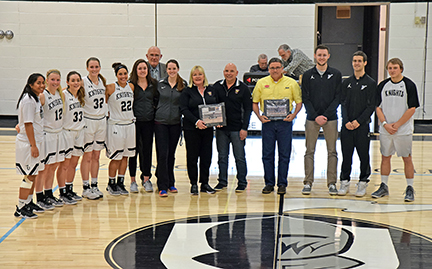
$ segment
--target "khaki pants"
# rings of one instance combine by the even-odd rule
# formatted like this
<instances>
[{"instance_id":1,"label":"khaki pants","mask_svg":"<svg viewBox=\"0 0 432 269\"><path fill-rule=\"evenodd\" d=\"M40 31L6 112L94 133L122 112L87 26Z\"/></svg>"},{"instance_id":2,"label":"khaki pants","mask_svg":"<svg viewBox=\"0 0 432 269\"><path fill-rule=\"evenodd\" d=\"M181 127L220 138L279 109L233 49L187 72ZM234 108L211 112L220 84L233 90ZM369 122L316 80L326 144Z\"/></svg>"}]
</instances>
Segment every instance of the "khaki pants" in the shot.
<instances>
[{"instance_id":1,"label":"khaki pants","mask_svg":"<svg viewBox=\"0 0 432 269\"><path fill-rule=\"evenodd\" d=\"M327 171L327 185L335 184L337 179L337 161L338 163L336 148L336 142L338 137L337 124L337 120L329 121L322 126L318 125L315 121L306 120L305 127L305 136L306 150L304 158L305 176L304 180L304 184L308 184L312 187L314 180L314 156L317 139L319 134L320 128L323 128L323 131L327 147L328 156Z\"/></svg>"}]
</instances>

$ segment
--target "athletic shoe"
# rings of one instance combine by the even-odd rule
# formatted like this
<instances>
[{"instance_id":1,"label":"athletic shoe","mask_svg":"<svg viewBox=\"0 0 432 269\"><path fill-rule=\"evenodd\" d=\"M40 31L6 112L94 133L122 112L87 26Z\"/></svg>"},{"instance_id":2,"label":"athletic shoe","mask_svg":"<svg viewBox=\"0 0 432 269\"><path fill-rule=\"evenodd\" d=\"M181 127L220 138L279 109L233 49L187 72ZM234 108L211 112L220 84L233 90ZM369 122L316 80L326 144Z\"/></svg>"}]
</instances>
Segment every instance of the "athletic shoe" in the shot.
<instances>
[{"instance_id":1,"label":"athletic shoe","mask_svg":"<svg viewBox=\"0 0 432 269\"><path fill-rule=\"evenodd\" d=\"M28 205L26 205L20 209L16 205L16 210L14 214L15 217L19 217L27 219L27 218L32 219L39 217L31 211L33 210L29 208Z\"/></svg>"},{"instance_id":2,"label":"athletic shoe","mask_svg":"<svg viewBox=\"0 0 432 269\"><path fill-rule=\"evenodd\" d=\"M45 210L37 205L33 203L35 202L31 201L29 201L31 202L27 204L28 208L32 210L32 212L41 213L43 213Z\"/></svg>"},{"instance_id":3,"label":"athletic shoe","mask_svg":"<svg viewBox=\"0 0 432 269\"><path fill-rule=\"evenodd\" d=\"M390 195L389 194L388 186L385 183L381 183L379 189L371 194L372 197L375 198L380 198L386 196Z\"/></svg>"},{"instance_id":4,"label":"athletic shoe","mask_svg":"<svg viewBox=\"0 0 432 269\"><path fill-rule=\"evenodd\" d=\"M62 207L65 203L61 200L60 200L57 198L53 196L51 197L46 197L46 200L50 202L50 203L56 207Z\"/></svg>"},{"instance_id":5,"label":"athletic shoe","mask_svg":"<svg viewBox=\"0 0 432 269\"><path fill-rule=\"evenodd\" d=\"M65 204L69 205L73 205L77 204L77 201L73 199L71 195L67 193L66 195L61 195L60 198Z\"/></svg>"},{"instance_id":6,"label":"athletic shoe","mask_svg":"<svg viewBox=\"0 0 432 269\"><path fill-rule=\"evenodd\" d=\"M159 196L162 197L168 197L168 194L166 190L162 190L160 191L159 192Z\"/></svg>"},{"instance_id":7,"label":"athletic shoe","mask_svg":"<svg viewBox=\"0 0 432 269\"><path fill-rule=\"evenodd\" d=\"M340 183L340 189L338 191L338 195L341 196L345 196L348 192L349 194L350 181L346 180L341 180Z\"/></svg>"},{"instance_id":8,"label":"athletic shoe","mask_svg":"<svg viewBox=\"0 0 432 269\"><path fill-rule=\"evenodd\" d=\"M328 188L329 190L329 194L332 195L337 195L338 193L338 191L335 184L330 184Z\"/></svg>"},{"instance_id":9,"label":"athletic shoe","mask_svg":"<svg viewBox=\"0 0 432 269\"><path fill-rule=\"evenodd\" d=\"M407 186L406 190L405 191L405 199L404 197L405 202L413 202L414 200L414 190L412 186Z\"/></svg>"},{"instance_id":10,"label":"athletic shoe","mask_svg":"<svg viewBox=\"0 0 432 269\"><path fill-rule=\"evenodd\" d=\"M100 198L98 194L94 193L92 189L90 188L86 188L88 189L83 189L82 197L92 200L95 200Z\"/></svg>"},{"instance_id":11,"label":"athletic shoe","mask_svg":"<svg viewBox=\"0 0 432 269\"><path fill-rule=\"evenodd\" d=\"M198 190L198 186L196 185L192 185L191 188L190 193L193 195L198 195L199 194Z\"/></svg>"},{"instance_id":12,"label":"athletic shoe","mask_svg":"<svg viewBox=\"0 0 432 269\"><path fill-rule=\"evenodd\" d=\"M56 207L53 205L45 198L45 199L41 201L37 201L37 205L42 208L46 211L47 210L52 210Z\"/></svg>"},{"instance_id":13,"label":"athletic shoe","mask_svg":"<svg viewBox=\"0 0 432 269\"><path fill-rule=\"evenodd\" d=\"M129 193L125 188L124 184L118 183L117 184L117 191L122 195L129 195Z\"/></svg>"},{"instance_id":14,"label":"athletic shoe","mask_svg":"<svg viewBox=\"0 0 432 269\"><path fill-rule=\"evenodd\" d=\"M106 188L106 189L110 195L116 196L120 195L120 191L117 189L117 185L112 185L108 184Z\"/></svg>"},{"instance_id":15,"label":"athletic shoe","mask_svg":"<svg viewBox=\"0 0 432 269\"><path fill-rule=\"evenodd\" d=\"M97 183L92 183L91 186L92 191L96 194L97 194L99 198L103 198L103 192L100 191L97 185Z\"/></svg>"},{"instance_id":16,"label":"athletic shoe","mask_svg":"<svg viewBox=\"0 0 432 269\"><path fill-rule=\"evenodd\" d=\"M262 193L265 194L269 194L274 191L274 187L270 185L266 185L262 190Z\"/></svg>"},{"instance_id":17,"label":"athletic shoe","mask_svg":"<svg viewBox=\"0 0 432 269\"><path fill-rule=\"evenodd\" d=\"M240 193L245 191L247 186L240 185L239 184L235 190L236 193Z\"/></svg>"},{"instance_id":18,"label":"athletic shoe","mask_svg":"<svg viewBox=\"0 0 432 269\"><path fill-rule=\"evenodd\" d=\"M278 187L277 195L278 194L280 194L281 195L286 193L286 186L285 186L282 185Z\"/></svg>"},{"instance_id":19,"label":"athletic shoe","mask_svg":"<svg viewBox=\"0 0 432 269\"><path fill-rule=\"evenodd\" d=\"M311 185L307 184L305 184L303 189L302 190L302 194L305 195L310 195L311 193L311 187L312 189Z\"/></svg>"},{"instance_id":20,"label":"athletic shoe","mask_svg":"<svg viewBox=\"0 0 432 269\"><path fill-rule=\"evenodd\" d=\"M355 195L357 197L362 197L366 194L366 190L367 186L368 185L366 181L359 181L357 184L357 189Z\"/></svg>"},{"instance_id":21,"label":"athletic shoe","mask_svg":"<svg viewBox=\"0 0 432 269\"><path fill-rule=\"evenodd\" d=\"M178 193L177 187L176 189L174 186L170 186L172 187L169 187L168 191L172 193Z\"/></svg>"},{"instance_id":22,"label":"athletic shoe","mask_svg":"<svg viewBox=\"0 0 432 269\"><path fill-rule=\"evenodd\" d=\"M226 188L227 186L227 185L220 183L218 183L214 188L215 191L217 192L222 190Z\"/></svg>"},{"instance_id":23,"label":"athletic shoe","mask_svg":"<svg viewBox=\"0 0 432 269\"><path fill-rule=\"evenodd\" d=\"M142 184L146 192L151 192L155 191L153 189L152 182L150 180L150 179L146 181L144 183L144 180Z\"/></svg>"},{"instance_id":24,"label":"athletic shoe","mask_svg":"<svg viewBox=\"0 0 432 269\"><path fill-rule=\"evenodd\" d=\"M68 193L68 196L74 200L77 201L81 201L82 199L82 197L77 194L78 193L71 191L73 192Z\"/></svg>"},{"instance_id":25,"label":"athletic shoe","mask_svg":"<svg viewBox=\"0 0 432 269\"><path fill-rule=\"evenodd\" d=\"M134 181L135 182L131 182L130 188L130 192L133 193L137 193L139 192L138 188L138 184Z\"/></svg>"},{"instance_id":26,"label":"athletic shoe","mask_svg":"<svg viewBox=\"0 0 432 269\"><path fill-rule=\"evenodd\" d=\"M206 184L201 184L200 192L201 190L201 192L205 192L209 194L214 194L215 192L215 191L209 184L205 183Z\"/></svg>"}]
</instances>

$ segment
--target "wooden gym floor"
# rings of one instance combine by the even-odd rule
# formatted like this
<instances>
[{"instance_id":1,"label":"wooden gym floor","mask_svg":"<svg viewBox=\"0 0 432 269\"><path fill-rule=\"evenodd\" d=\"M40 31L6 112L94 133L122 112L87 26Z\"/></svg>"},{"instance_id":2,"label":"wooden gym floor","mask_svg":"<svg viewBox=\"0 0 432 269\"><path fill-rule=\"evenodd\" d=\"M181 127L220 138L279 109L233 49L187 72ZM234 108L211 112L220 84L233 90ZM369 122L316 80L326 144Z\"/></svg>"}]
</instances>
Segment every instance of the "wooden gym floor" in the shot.
<instances>
[{"instance_id":1,"label":"wooden gym floor","mask_svg":"<svg viewBox=\"0 0 432 269\"><path fill-rule=\"evenodd\" d=\"M315 182L311 196L301 195L303 171L304 137L293 138L293 149L290 166L287 193L281 200L277 194L262 195L261 190L264 185L261 158L261 137L249 137L246 143L249 185L245 193L236 193L235 164L231 155L229 185L227 189L212 195L204 193L195 198L189 194L190 185L187 176L184 144L178 147L175 172L178 194L171 194L166 198L159 197L157 193L146 193L140 185L140 193L127 196L112 197L106 192L108 160L103 152L100 164L99 186L105 195L103 199L92 201L86 199L73 206L65 206L40 214L36 220L24 220L13 217L21 177L15 173L15 135L2 135L0 142L0 268L110 268L266 268L343 268L432 268L431 246L432 230L432 143L423 136L417 137L413 143L413 158L416 171L414 187L416 192L415 203L405 203L403 194L406 186L401 158L392 157L392 171L389 182L390 196L375 200L369 196L380 184L379 168L380 162L379 143L376 139L371 142L371 160L372 174L365 198L356 198L354 194L359 173L358 160L355 155L352 176L351 193L344 197L328 195L326 184L326 153L324 140L318 140L316 155ZM217 156L214 148L210 184L215 187L217 181ZM81 194L81 174L77 172L74 185L75 191ZM339 167L341 163L340 144L338 140ZM277 215L282 200L283 215ZM129 174L125 179L129 188ZM153 176L154 188L156 180Z\"/></svg>"}]
</instances>

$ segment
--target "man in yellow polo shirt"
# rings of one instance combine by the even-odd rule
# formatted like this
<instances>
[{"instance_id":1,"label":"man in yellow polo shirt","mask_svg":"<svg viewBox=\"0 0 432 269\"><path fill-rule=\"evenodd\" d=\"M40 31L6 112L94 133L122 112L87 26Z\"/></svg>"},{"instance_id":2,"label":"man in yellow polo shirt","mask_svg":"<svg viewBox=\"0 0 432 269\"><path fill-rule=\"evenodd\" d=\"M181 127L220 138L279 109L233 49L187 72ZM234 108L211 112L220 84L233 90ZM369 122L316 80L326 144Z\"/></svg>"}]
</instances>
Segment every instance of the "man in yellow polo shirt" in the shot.
<instances>
[{"instance_id":1,"label":"man in yellow polo shirt","mask_svg":"<svg viewBox=\"0 0 432 269\"><path fill-rule=\"evenodd\" d=\"M263 78L258 81L255 87L252 95L253 99L253 110L262 123L262 158L264 169L264 174L265 186L261 193L268 194L272 192L276 183L275 176L275 147L277 140L279 158L278 163L278 176L277 180L278 190L278 194L285 194L286 190L288 170L291 152L292 136L292 123L302 106L301 91L298 83L294 80L283 75L283 70L282 61L277 58L272 58L269 62L269 71L270 75ZM265 100L282 100L284 99L289 100L289 110L288 115L281 117L270 117L269 113L261 115L260 110L265 113ZM293 112L293 102L296 102L295 111Z\"/></svg>"}]
</instances>

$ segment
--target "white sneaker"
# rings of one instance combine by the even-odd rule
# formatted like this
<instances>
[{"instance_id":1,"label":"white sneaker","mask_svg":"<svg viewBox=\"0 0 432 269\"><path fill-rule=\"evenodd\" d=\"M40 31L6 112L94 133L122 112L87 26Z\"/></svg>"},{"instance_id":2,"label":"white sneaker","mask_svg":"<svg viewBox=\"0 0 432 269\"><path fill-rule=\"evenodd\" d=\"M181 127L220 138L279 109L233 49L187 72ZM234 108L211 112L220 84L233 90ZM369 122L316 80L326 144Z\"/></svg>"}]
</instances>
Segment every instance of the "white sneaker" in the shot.
<instances>
[{"instance_id":1,"label":"white sneaker","mask_svg":"<svg viewBox=\"0 0 432 269\"><path fill-rule=\"evenodd\" d=\"M87 188L89 189L83 189L82 197L84 197L91 200L94 200L99 198L99 195L93 192L92 188Z\"/></svg>"},{"instance_id":2,"label":"white sneaker","mask_svg":"<svg viewBox=\"0 0 432 269\"><path fill-rule=\"evenodd\" d=\"M357 184L357 189L355 195L357 197L362 197L366 194L367 182L363 181L359 181Z\"/></svg>"},{"instance_id":3,"label":"white sneaker","mask_svg":"<svg viewBox=\"0 0 432 269\"><path fill-rule=\"evenodd\" d=\"M153 192L153 188L152 183L149 179L148 181L143 182L143 186L146 192Z\"/></svg>"},{"instance_id":4,"label":"white sneaker","mask_svg":"<svg viewBox=\"0 0 432 269\"><path fill-rule=\"evenodd\" d=\"M338 191L338 195L341 196L345 196L348 192L349 194L350 181L346 180L341 180L340 183L340 189Z\"/></svg>"},{"instance_id":5,"label":"white sneaker","mask_svg":"<svg viewBox=\"0 0 432 269\"><path fill-rule=\"evenodd\" d=\"M92 183L91 186L92 191L100 197L98 198L103 198L103 193L98 189L97 184L96 182L96 184Z\"/></svg>"},{"instance_id":6,"label":"white sneaker","mask_svg":"<svg viewBox=\"0 0 432 269\"><path fill-rule=\"evenodd\" d=\"M130 192L133 193L137 193L139 192L138 187L138 185L135 181L131 183L130 188Z\"/></svg>"}]
</instances>

